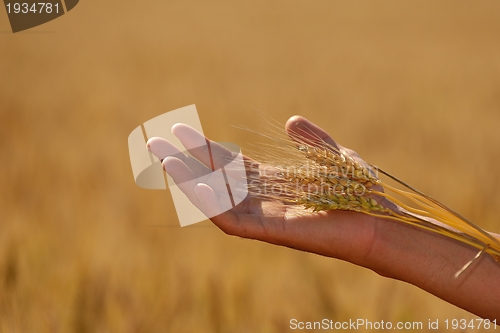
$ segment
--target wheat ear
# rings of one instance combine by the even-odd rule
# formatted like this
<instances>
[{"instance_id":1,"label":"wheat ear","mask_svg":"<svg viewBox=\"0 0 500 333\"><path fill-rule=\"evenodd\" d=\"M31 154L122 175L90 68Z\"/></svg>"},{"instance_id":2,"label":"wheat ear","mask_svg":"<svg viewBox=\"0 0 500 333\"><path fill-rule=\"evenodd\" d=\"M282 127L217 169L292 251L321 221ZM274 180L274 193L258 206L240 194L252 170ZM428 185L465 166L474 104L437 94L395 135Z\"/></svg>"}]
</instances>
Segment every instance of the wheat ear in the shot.
<instances>
[{"instance_id":1,"label":"wheat ear","mask_svg":"<svg viewBox=\"0 0 500 333\"><path fill-rule=\"evenodd\" d=\"M480 251L476 257L468 263L457 273L456 278L476 259L483 253L488 253L500 262L500 240L436 200L375 166L356 160L338 148L325 142L320 138L308 135L307 139L299 133L289 132L291 139L275 133L267 136L279 143L267 146L268 155L264 163L272 166L273 172L266 176L267 181L252 184L249 188L251 194L273 200L280 200L288 204L302 205L304 209L314 211L339 210L352 211L397 221L418 227L448 237L475 247ZM394 187L376 177L377 171L396 181L408 190L402 190ZM280 193L268 190L277 184L280 188ZM412 204L404 203L400 198L407 198Z\"/></svg>"}]
</instances>

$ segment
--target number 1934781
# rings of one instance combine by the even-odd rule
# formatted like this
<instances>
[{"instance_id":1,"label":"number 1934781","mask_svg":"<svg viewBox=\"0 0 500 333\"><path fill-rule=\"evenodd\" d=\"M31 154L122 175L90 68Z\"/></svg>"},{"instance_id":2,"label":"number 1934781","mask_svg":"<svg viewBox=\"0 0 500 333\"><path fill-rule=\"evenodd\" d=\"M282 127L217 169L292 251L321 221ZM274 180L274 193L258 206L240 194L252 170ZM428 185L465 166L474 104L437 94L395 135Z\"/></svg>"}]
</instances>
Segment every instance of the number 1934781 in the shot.
<instances>
[{"instance_id":1,"label":"number 1934781","mask_svg":"<svg viewBox=\"0 0 500 333\"><path fill-rule=\"evenodd\" d=\"M31 13L36 14L40 14L44 13L48 14L55 13L59 13L59 4L57 3L53 4L49 2L40 2L31 4L25 3L7 3L6 6L8 14L14 13L15 14L27 14Z\"/></svg>"}]
</instances>

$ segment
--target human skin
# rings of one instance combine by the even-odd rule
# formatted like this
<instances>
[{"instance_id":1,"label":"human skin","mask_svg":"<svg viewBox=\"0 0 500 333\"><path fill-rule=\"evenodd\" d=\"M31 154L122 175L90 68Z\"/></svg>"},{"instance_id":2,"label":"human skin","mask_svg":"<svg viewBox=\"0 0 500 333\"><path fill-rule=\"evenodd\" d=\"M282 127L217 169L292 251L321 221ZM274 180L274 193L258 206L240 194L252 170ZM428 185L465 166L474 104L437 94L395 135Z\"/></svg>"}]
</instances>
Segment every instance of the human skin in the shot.
<instances>
[{"instance_id":1,"label":"human skin","mask_svg":"<svg viewBox=\"0 0 500 333\"><path fill-rule=\"evenodd\" d=\"M153 138L148 141L148 149L161 160L164 168L193 203L208 216L214 216L209 219L226 234L253 239L347 261L372 270L382 276L399 280L412 284L448 302L486 319L495 320L500 324L500 264L485 253L456 279L454 274L476 255L478 250L461 242L399 222L355 212L331 210L306 214L294 214L291 209L297 209L278 200L266 200L249 196L233 209L217 215L220 211L216 191L207 184L185 181L194 178L198 167L187 157L165 140L160 138ZM207 139L187 125L177 124L171 130L195 158L210 168L206 149L190 149L195 141L208 140L213 156L222 156L214 160L215 167L224 163L224 156L232 154L220 145ZM301 116L294 116L289 119L284 128L288 134L299 133L307 139L308 136L320 139L363 163L358 154L337 144L325 131ZM244 157L247 166L263 168L257 161Z\"/></svg>"}]
</instances>

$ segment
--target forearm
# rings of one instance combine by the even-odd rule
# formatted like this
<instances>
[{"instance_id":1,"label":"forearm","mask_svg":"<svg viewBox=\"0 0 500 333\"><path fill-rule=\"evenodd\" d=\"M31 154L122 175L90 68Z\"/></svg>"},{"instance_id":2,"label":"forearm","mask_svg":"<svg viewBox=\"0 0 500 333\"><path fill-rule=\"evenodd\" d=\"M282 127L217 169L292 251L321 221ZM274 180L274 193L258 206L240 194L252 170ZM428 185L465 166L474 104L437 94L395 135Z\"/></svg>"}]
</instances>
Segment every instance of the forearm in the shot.
<instances>
[{"instance_id":1,"label":"forearm","mask_svg":"<svg viewBox=\"0 0 500 333\"><path fill-rule=\"evenodd\" d=\"M371 252L367 261L373 270L382 275L404 281L412 284L483 318L500 321L500 263L496 262L490 255L484 254L457 278L453 277L459 270L478 253L477 249L446 237L399 223L385 220L380 222Z\"/></svg>"}]
</instances>

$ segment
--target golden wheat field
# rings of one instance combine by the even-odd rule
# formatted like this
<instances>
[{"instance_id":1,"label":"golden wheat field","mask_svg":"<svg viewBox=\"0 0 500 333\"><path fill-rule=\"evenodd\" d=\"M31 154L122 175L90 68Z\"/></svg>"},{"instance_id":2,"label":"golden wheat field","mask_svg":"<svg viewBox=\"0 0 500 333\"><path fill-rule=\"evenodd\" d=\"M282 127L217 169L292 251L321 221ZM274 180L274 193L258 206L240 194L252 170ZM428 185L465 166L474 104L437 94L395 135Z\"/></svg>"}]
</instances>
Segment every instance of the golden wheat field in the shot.
<instances>
[{"instance_id":1,"label":"golden wheat field","mask_svg":"<svg viewBox=\"0 0 500 333\"><path fill-rule=\"evenodd\" d=\"M180 229L169 192L145 190L135 186L128 154L127 137L134 128L154 116L190 104L196 104L206 134L216 141L230 141L246 147L257 139L232 125L260 128L262 120L256 110L283 123L291 116L298 113L321 125L339 142L358 151L365 158L453 208L489 231L500 232L500 175L500 1L492 1L261 1L187 1L82 1L68 14L29 31L12 34L5 12L0 15L0 332L258 332L262 333L289 332L292 317L302 321L365 319L373 321L418 321L477 318L472 315L414 287L337 260L226 235L208 222Z\"/></svg>"}]
</instances>

